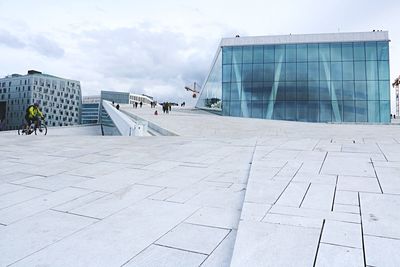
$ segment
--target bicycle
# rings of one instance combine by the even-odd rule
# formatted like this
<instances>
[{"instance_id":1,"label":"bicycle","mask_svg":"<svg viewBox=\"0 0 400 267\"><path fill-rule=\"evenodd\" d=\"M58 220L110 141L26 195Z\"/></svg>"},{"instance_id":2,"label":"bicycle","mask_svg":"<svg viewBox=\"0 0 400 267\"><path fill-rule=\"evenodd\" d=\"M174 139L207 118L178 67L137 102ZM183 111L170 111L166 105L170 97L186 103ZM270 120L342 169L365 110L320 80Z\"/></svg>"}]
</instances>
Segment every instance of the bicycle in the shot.
<instances>
[{"instance_id":1,"label":"bicycle","mask_svg":"<svg viewBox=\"0 0 400 267\"><path fill-rule=\"evenodd\" d=\"M31 135L29 134L35 133L35 135L47 135L47 127L44 120L41 120L39 117L37 123L38 127L36 127L36 123L34 122L32 122L27 128L27 123L22 124L22 125L18 130L18 135Z\"/></svg>"}]
</instances>

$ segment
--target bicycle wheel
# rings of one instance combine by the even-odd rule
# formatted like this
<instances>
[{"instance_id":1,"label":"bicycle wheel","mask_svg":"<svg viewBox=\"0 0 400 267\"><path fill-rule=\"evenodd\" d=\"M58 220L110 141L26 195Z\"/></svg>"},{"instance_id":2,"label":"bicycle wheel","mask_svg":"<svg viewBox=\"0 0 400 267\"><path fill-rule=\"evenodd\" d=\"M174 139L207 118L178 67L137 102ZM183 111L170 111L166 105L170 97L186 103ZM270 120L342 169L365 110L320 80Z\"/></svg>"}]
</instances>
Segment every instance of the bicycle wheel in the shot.
<instances>
[{"instance_id":1,"label":"bicycle wheel","mask_svg":"<svg viewBox=\"0 0 400 267\"><path fill-rule=\"evenodd\" d=\"M27 135L26 125L24 124L22 125L18 128L18 135Z\"/></svg>"},{"instance_id":2,"label":"bicycle wheel","mask_svg":"<svg viewBox=\"0 0 400 267\"><path fill-rule=\"evenodd\" d=\"M47 126L45 124L41 124L39 128L38 126L35 130L35 135L46 135L47 133Z\"/></svg>"}]
</instances>

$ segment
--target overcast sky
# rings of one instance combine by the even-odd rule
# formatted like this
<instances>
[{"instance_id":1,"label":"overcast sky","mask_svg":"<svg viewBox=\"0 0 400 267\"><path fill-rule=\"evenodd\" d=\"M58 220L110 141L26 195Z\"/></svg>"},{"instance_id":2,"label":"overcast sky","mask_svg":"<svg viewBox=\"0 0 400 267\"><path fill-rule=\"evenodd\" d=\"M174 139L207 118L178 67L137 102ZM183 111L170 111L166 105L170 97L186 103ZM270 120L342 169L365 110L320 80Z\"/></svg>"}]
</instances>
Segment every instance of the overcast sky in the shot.
<instances>
[{"instance_id":1,"label":"overcast sky","mask_svg":"<svg viewBox=\"0 0 400 267\"><path fill-rule=\"evenodd\" d=\"M14 73L25 74L28 69L34 69L50 74L81 81L83 95L98 94L100 90L130 91L136 93L146 93L154 96L161 101L168 99L178 101L189 100L190 96L182 87L197 81L202 85L221 38L235 36L289 34L366 31L377 29L388 30L390 39L391 80L400 74L400 29L399 25L400 1L390 0L373 1L361 0L239 0L163 0L57 0L0 0L0 77Z\"/></svg>"}]
</instances>

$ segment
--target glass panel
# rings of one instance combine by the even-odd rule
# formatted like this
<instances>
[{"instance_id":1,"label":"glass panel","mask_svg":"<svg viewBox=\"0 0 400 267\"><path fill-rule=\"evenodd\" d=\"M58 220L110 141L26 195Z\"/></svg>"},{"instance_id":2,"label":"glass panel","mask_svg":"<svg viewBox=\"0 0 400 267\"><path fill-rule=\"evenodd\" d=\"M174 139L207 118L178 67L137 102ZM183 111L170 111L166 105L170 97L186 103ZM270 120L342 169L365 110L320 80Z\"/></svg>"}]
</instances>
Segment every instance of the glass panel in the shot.
<instances>
[{"instance_id":1,"label":"glass panel","mask_svg":"<svg viewBox=\"0 0 400 267\"><path fill-rule=\"evenodd\" d=\"M306 101L298 101L297 104L297 117L298 121L302 121L306 122L308 119L308 102Z\"/></svg>"},{"instance_id":2,"label":"glass panel","mask_svg":"<svg viewBox=\"0 0 400 267\"><path fill-rule=\"evenodd\" d=\"M231 64L232 62L232 47L223 47L222 50L223 52L222 56L223 64Z\"/></svg>"},{"instance_id":3,"label":"glass panel","mask_svg":"<svg viewBox=\"0 0 400 267\"><path fill-rule=\"evenodd\" d=\"M307 63L297 63L297 81L307 81Z\"/></svg>"},{"instance_id":4,"label":"glass panel","mask_svg":"<svg viewBox=\"0 0 400 267\"><path fill-rule=\"evenodd\" d=\"M249 118L251 116L251 112L252 108L251 101L241 101L241 117Z\"/></svg>"},{"instance_id":5,"label":"glass panel","mask_svg":"<svg viewBox=\"0 0 400 267\"><path fill-rule=\"evenodd\" d=\"M285 102L281 101L276 101L274 107L273 115L273 119L281 120L285 119Z\"/></svg>"},{"instance_id":6,"label":"glass panel","mask_svg":"<svg viewBox=\"0 0 400 267\"><path fill-rule=\"evenodd\" d=\"M233 66L232 64L231 81L235 82L239 82L242 81L242 65L240 64L234 64Z\"/></svg>"},{"instance_id":7,"label":"glass panel","mask_svg":"<svg viewBox=\"0 0 400 267\"><path fill-rule=\"evenodd\" d=\"M343 81L343 99L346 100L354 100L354 82L352 81Z\"/></svg>"},{"instance_id":8,"label":"glass panel","mask_svg":"<svg viewBox=\"0 0 400 267\"><path fill-rule=\"evenodd\" d=\"M342 62L331 62L331 80L342 80Z\"/></svg>"},{"instance_id":9,"label":"glass panel","mask_svg":"<svg viewBox=\"0 0 400 267\"><path fill-rule=\"evenodd\" d=\"M228 101L223 101L222 106L222 115L225 116L229 116L230 114L230 102Z\"/></svg>"},{"instance_id":10,"label":"glass panel","mask_svg":"<svg viewBox=\"0 0 400 267\"><path fill-rule=\"evenodd\" d=\"M253 62L256 63L263 63L263 46L255 46L253 50Z\"/></svg>"},{"instance_id":11,"label":"glass panel","mask_svg":"<svg viewBox=\"0 0 400 267\"><path fill-rule=\"evenodd\" d=\"M354 69L353 62L343 62L343 80L354 80Z\"/></svg>"},{"instance_id":12,"label":"glass panel","mask_svg":"<svg viewBox=\"0 0 400 267\"><path fill-rule=\"evenodd\" d=\"M241 100L244 101L248 101L250 102L252 94L252 83L250 82L243 82L242 85Z\"/></svg>"},{"instance_id":13,"label":"glass panel","mask_svg":"<svg viewBox=\"0 0 400 267\"><path fill-rule=\"evenodd\" d=\"M330 80L330 63L325 61L326 62L320 62L320 80Z\"/></svg>"},{"instance_id":14,"label":"glass panel","mask_svg":"<svg viewBox=\"0 0 400 267\"><path fill-rule=\"evenodd\" d=\"M260 101L255 101L253 102L252 103L252 110L251 117L256 118L263 118L263 116L264 102Z\"/></svg>"},{"instance_id":15,"label":"glass panel","mask_svg":"<svg viewBox=\"0 0 400 267\"><path fill-rule=\"evenodd\" d=\"M367 99L366 94L367 90L366 81L355 81L355 96L356 100L365 100Z\"/></svg>"},{"instance_id":16,"label":"glass panel","mask_svg":"<svg viewBox=\"0 0 400 267\"><path fill-rule=\"evenodd\" d=\"M335 122L343 122L343 101L339 100L337 101L332 101L332 121Z\"/></svg>"},{"instance_id":17,"label":"glass panel","mask_svg":"<svg viewBox=\"0 0 400 267\"><path fill-rule=\"evenodd\" d=\"M357 101L355 102L356 108L356 122L366 122L368 121L367 114L367 101Z\"/></svg>"},{"instance_id":18,"label":"glass panel","mask_svg":"<svg viewBox=\"0 0 400 267\"><path fill-rule=\"evenodd\" d=\"M308 84L308 99L311 100L319 100L319 81L309 81Z\"/></svg>"},{"instance_id":19,"label":"glass panel","mask_svg":"<svg viewBox=\"0 0 400 267\"><path fill-rule=\"evenodd\" d=\"M308 89L307 82L297 82L297 100L301 100L306 101L308 100Z\"/></svg>"},{"instance_id":20,"label":"glass panel","mask_svg":"<svg viewBox=\"0 0 400 267\"><path fill-rule=\"evenodd\" d=\"M285 46L283 45L276 45L275 48L275 62L285 62Z\"/></svg>"},{"instance_id":21,"label":"glass panel","mask_svg":"<svg viewBox=\"0 0 400 267\"><path fill-rule=\"evenodd\" d=\"M331 100L330 94L330 90L329 81L320 81L320 100Z\"/></svg>"},{"instance_id":22,"label":"glass panel","mask_svg":"<svg viewBox=\"0 0 400 267\"><path fill-rule=\"evenodd\" d=\"M378 72L377 61L367 61L366 64L366 68L367 80L378 80Z\"/></svg>"},{"instance_id":23,"label":"glass panel","mask_svg":"<svg viewBox=\"0 0 400 267\"><path fill-rule=\"evenodd\" d=\"M253 81L257 82L258 81L263 81L264 77L263 77L264 75L263 64L253 64Z\"/></svg>"},{"instance_id":24,"label":"glass panel","mask_svg":"<svg viewBox=\"0 0 400 267\"><path fill-rule=\"evenodd\" d=\"M286 62L296 62L296 45L286 45Z\"/></svg>"},{"instance_id":25,"label":"glass panel","mask_svg":"<svg viewBox=\"0 0 400 267\"><path fill-rule=\"evenodd\" d=\"M319 56L318 48L318 44L309 44L307 45L308 47L308 61L318 61L319 58L318 54Z\"/></svg>"},{"instance_id":26,"label":"glass panel","mask_svg":"<svg viewBox=\"0 0 400 267\"><path fill-rule=\"evenodd\" d=\"M238 46L239 47L233 47L232 50L233 55L232 56L232 62L233 64L237 64L242 63L243 52L242 51L242 47Z\"/></svg>"},{"instance_id":27,"label":"glass panel","mask_svg":"<svg viewBox=\"0 0 400 267\"><path fill-rule=\"evenodd\" d=\"M231 80L231 73L232 65L223 65L222 68L222 82L230 82Z\"/></svg>"},{"instance_id":28,"label":"glass panel","mask_svg":"<svg viewBox=\"0 0 400 267\"><path fill-rule=\"evenodd\" d=\"M264 95L266 91L265 90L262 82L253 82L252 87L252 102L253 100L257 101L261 101L265 99L265 95Z\"/></svg>"},{"instance_id":29,"label":"glass panel","mask_svg":"<svg viewBox=\"0 0 400 267\"><path fill-rule=\"evenodd\" d=\"M289 81L296 81L296 63L287 63L286 66L286 80Z\"/></svg>"},{"instance_id":30,"label":"glass panel","mask_svg":"<svg viewBox=\"0 0 400 267\"><path fill-rule=\"evenodd\" d=\"M292 121L296 120L297 116L297 106L296 101L286 101L286 106L285 119L288 120L292 120Z\"/></svg>"},{"instance_id":31,"label":"glass panel","mask_svg":"<svg viewBox=\"0 0 400 267\"><path fill-rule=\"evenodd\" d=\"M286 97L285 99L291 101L295 101L296 99L296 82L286 82L285 90L286 94L285 93Z\"/></svg>"},{"instance_id":32,"label":"glass panel","mask_svg":"<svg viewBox=\"0 0 400 267\"><path fill-rule=\"evenodd\" d=\"M317 101L309 101L308 104L308 121L311 122L319 122L319 102Z\"/></svg>"},{"instance_id":33,"label":"glass panel","mask_svg":"<svg viewBox=\"0 0 400 267\"><path fill-rule=\"evenodd\" d=\"M264 64L264 80L267 81L274 81L274 76L275 72L274 63L266 63L268 64Z\"/></svg>"},{"instance_id":34,"label":"glass panel","mask_svg":"<svg viewBox=\"0 0 400 267\"><path fill-rule=\"evenodd\" d=\"M365 70L366 72L365 65L365 61L356 61L355 63L354 61L354 66L355 80L366 80Z\"/></svg>"},{"instance_id":35,"label":"glass panel","mask_svg":"<svg viewBox=\"0 0 400 267\"><path fill-rule=\"evenodd\" d=\"M369 101L374 100L379 100L379 86L377 81L368 81L367 84L367 98Z\"/></svg>"},{"instance_id":36,"label":"glass panel","mask_svg":"<svg viewBox=\"0 0 400 267\"><path fill-rule=\"evenodd\" d=\"M274 58L275 51L274 50L274 46L264 46L264 62L267 63L273 63L275 61Z\"/></svg>"},{"instance_id":37,"label":"glass panel","mask_svg":"<svg viewBox=\"0 0 400 267\"><path fill-rule=\"evenodd\" d=\"M331 122L332 120L332 106L331 101L320 101L320 122Z\"/></svg>"},{"instance_id":38,"label":"glass panel","mask_svg":"<svg viewBox=\"0 0 400 267\"><path fill-rule=\"evenodd\" d=\"M241 83L231 83L231 101L238 100L242 99L241 98ZM232 113L232 108L231 111Z\"/></svg>"},{"instance_id":39,"label":"glass panel","mask_svg":"<svg viewBox=\"0 0 400 267\"><path fill-rule=\"evenodd\" d=\"M376 42L366 42L365 44L366 56L366 60L377 60L377 51Z\"/></svg>"},{"instance_id":40,"label":"glass panel","mask_svg":"<svg viewBox=\"0 0 400 267\"><path fill-rule=\"evenodd\" d=\"M360 42L362 43L354 43L354 60L365 60L365 54L364 43Z\"/></svg>"},{"instance_id":41,"label":"glass panel","mask_svg":"<svg viewBox=\"0 0 400 267\"><path fill-rule=\"evenodd\" d=\"M264 82L263 88L264 90L264 96L263 100L269 101L270 100L276 100L272 98L271 99L271 95L273 84L275 83L271 82Z\"/></svg>"},{"instance_id":42,"label":"glass panel","mask_svg":"<svg viewBox=\"0 0 400 267\"><path fill-rule=\"evenodd\" d=\"M230 101L231 98L230 93L231 84L229 83L223 83L222 86L222 96L223 102L228 101Z\"/></svg>"},{"instance_id":43,"label":"glass panel","mask_svg":"<svg viewBox=\"0 0 400 267\"><path fill-rule=\"evenodd\" d=\"M388 42L377 42L377 52L378 60L389 60L389 51Z\"/></svg>"},{"instance_id":44,"label":"glass panel","mask_svg":"<svg viewBox=\"0 0 400 267\"><path fill-rule=\"evenodd\" d=\"M297 62L307 62L307 45L305 44L298 44L297 47Z\"/></svg>"},{"instance_id":45,"label":"glass panel","mask_svg":"<svg viewBox=\"0 0 400 267\"><path fill-rule=\"evenodd\" d=\"M331 44L331 61L340 61L342 60L342 56L341 45L340 43L333 43L335 44Z\"/></svg>"},{"instance_id":46,"label":"glass panel","mask_svg":"<svg viewBox=\"0 0 400 267\"><path fill-rule=\"evenodd\" d=\"M379 101L368 101L367 106L368 104L368 122L380 122L380 110Z\"/></svg>"},{"instance_id":47,"label":"glass panel","mask_svg":"<svg viewBox=\"0 0 400 267\"><path fill-rule=\"evenodd\" d=\"M253 61L253 46L247 46L243 47L243 63L252 63Z\"/></svg>"},{"instance_id":48,"label":"glass panel","mask_svg":"<svg viewBox=\"0 0 400 267\"><path fill-rule=\"evenodd\" d=\"M278 81L285 81L286 77L286 63L275 63L275 71L277 75L278 79Z\"/></svg>"},{"instance_id":49,"label":"glass panel","mask_svg":"<svg viewBox=\"0 0 400 267\"><path fill-rule=\"evenodd\" d=\"M383 123L390 123L390 101L380 101L380 121Z\"/></svg>"},{"instance_id":50,"label":"glass panel","mask_svg":"<svg viewBox=\"0 0 400 267\"><path fill-rule=\"evenodd\" d=\"M308 65L308 80L313 81L318 81L319 79L319 63L317 62L309 62Z\"/></svg>"},{"instance_id":51,"label":"glass panel","mask_svg":"<svg viewBox=\"0 0 400 267\"><path fill-rule=\"evenodd\" d=\"M390 100L390 85L389 81L379 81L379 90L380 100Z\"/></svg>"},{"instance_id":52,"label":"glass panel","mask_svg":"<svg viewBox=\"0 0 400 267\"><path fill-rule=\"evenodd\" d=\"M251 82L252 80L252 70L253 64L243 64L242 67L242 81L247 82Z\"/></svg>"},{"instance_id":53,"label":"glass panel","mask_svg":"<svg viewBox=\"0 0 400 267\"><path fill-rule=\"evenodd\" d=\"M343 121L346 122L355 122L355 110L354 101L343 101Z\"/></svg>"},{"instance_id":54,"label":"glass panel","mask_svg":"<svg viewBox=\"0 0 400 267\"><path fill-rule=\"evenodd\" d=\"M285 100L285 95L286 87L285 89L286 83L287 82L280 82L276 92L276 100L283 101Z\"/></svg>"},{"instance_id":55,"label":"glass panel","mask_svg":"<svg viewBox=\"0 0 400 267\"><path fill-rule=\"evenodd\" d=\"M235 116L237 117L241 115L241 102L239 101L231 101L230 104L230 114L231 116Z\"/></svg>"},{"instance_id":56,"label":"glass panel","mask_svg":"<svg viewBox=\"0 0 400 267\"><path fill-rule=\"evenodd\" d=\"M342 46L342 57L343 61L353 61L353 44L351 43L343 43Z\"/></svg>"},{"instance_id":57,"label":"glass panel","mask_svg":"<svg viewBox=\"0 0 400 267\"><path fill-rule=\"evenodd\" d=\"M328 44L319 44L319 61L330 61L330 45Z\"/></svg>"},{"instance_id":58,"label":"glass panel","mask_svg":"<svg viewBox=\"0 0 400 267\"><path fill-rule=\"evenodd\" d=\"M332 97L333 100L342 100L343 98L342 85L342 81L332 81L331 84L331 91L334 92L335 96L336 97Z\"/></svg>"},{"instance_id":59,"label":"glass panel","mask_svg":"<svg viewBox=\"0 0 400 267\"><path fill-rule=\"evenodd\" d=\"M388 61L378 61L379 76L379 80L390 80L389 75L389 65Z\"/></svg>"}]
</instances>

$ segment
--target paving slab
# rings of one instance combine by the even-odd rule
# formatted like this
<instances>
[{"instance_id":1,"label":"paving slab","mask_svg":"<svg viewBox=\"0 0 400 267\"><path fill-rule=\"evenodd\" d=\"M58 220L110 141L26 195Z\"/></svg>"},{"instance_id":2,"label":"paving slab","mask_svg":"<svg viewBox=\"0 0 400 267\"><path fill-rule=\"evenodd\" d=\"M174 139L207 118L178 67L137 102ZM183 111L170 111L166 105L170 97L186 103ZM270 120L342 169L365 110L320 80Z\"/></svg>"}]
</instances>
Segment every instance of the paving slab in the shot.
<instances>
[{"instance_id":1,"label":"paving slab","mask_svg":"<svg viewBox=\"0 0 400 267\"><path fill-rule=\"evenodd\" d=\"M400 240L398 239L385 238L373 236L365 235L364 237L366 260L366 264L370 266L382 266L395 267L399 265L400 260L400 256L398 252L400 248Z\"/></svg>"},{"instance_id":2,"label":"paving slab","mask_svg":"<svg viewBox=\"0 0 400 267\"><path fill-rule=\"evenodd\" d=\"M362 249L339 246L321 243L319 249L317 258L315 266L333 266L337 267L348 266L360 267L364 266L363 253Z\"/></svg>"}]
</instances>

